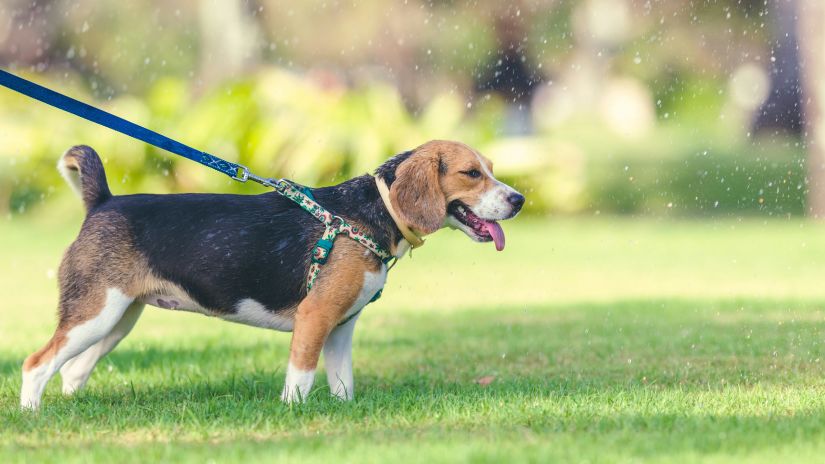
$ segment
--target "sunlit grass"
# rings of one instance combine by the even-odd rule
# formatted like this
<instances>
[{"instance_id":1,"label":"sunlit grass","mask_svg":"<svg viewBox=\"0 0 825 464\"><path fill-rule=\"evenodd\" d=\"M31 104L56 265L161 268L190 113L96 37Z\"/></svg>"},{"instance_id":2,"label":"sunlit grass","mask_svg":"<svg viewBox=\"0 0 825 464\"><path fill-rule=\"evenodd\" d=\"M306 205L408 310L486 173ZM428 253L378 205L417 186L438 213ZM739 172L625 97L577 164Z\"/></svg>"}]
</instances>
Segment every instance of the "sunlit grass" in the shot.
<instances>
[{"instance_id":1,"label":"sunlit grass","mask_svg":"<svg viewBox=\"0 0 825 464\"><path fill-rule=\"evenodd\" d=\"M57 226L58 219L0 224L0 288L4 296L0 321L0 461L271 461L281 459L336 462L557 460L602 462L775 461L779 459L818 462L825 448L825 290L821 263L825 262L825 227L800 221L634 221L613 219L547 220L520 219L505 226L509 241L504 253L472 243L458 233L441 232L392 271L384 298L364 312L355 335L356 401L344 404L327 398L322 374L308 404L289 408L278 402L290 335L254 329L193 315L148 309L132 335L96 369L87 389L72 399L59 395L59 380L50 384L40 414L21 414L16 407L21 359L47 339L54 327L55 269L77 226ZM481 377L495 378L487 387L476 383Z\"/></svg>"}]
</instances>

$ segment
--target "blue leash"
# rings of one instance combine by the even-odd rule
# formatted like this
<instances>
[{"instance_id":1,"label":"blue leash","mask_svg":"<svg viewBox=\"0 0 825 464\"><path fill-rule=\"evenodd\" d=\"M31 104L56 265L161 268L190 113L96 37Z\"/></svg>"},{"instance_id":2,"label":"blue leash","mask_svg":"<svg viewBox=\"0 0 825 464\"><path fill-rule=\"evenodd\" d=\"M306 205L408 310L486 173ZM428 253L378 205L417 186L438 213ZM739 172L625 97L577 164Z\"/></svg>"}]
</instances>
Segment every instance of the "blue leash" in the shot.
<instances>
[{"instance_id":1,"label":"blue leash","mask_svg":"<svg viewBox=\"0 0 825 464\"><path fill-rule=\"evenodd\" d=\"M310 201L322 209L315 201L310 189L284 180L276 180L259 177L251 173L248 168L242 165L224 160L216 156L203 152L114 115L19 77L0 69L0 85L42 102L100 125L176 154L218 171L237 181L244 182L251 180L274 189L283 196L286 189L293 188ZM359 314L360 310L338 324L343 325ZM369 302L379 299L383 289L380 289ZM393 257L385 258L378 254L386 265ZM302 201L298 198L292 200L301 205ZM327 253L332 246L330 242Z\"/></svg>"},{"instance_id":2,"label":"blue leash","mask_svg":"<svg viewBox=\"0 0 825 464\"><path fill-rule=\"evenodd\" d=\"M275 187L269 179L265 179L251 174L248 168L242 165L228 161L207 153L203 152L114 115L19 77L0 69L0 85L42 102L100 125L184 157L225 174L235 180L242 182L252 180L266 186Z\"/></svg>"}]
</instances>

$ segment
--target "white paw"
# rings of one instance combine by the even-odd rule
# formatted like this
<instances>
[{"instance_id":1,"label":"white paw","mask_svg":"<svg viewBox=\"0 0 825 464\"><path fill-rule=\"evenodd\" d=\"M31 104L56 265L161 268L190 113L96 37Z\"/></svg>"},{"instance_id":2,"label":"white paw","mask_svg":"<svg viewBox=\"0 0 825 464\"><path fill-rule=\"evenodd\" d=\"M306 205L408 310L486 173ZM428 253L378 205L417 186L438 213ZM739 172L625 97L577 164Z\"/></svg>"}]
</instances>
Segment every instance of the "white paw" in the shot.
<instances>
[{"instance_id":1,"label":"white paw","mask_svg":"<svg viewBox=\"0 0 825 464\"><path fill-rule=\"evenodd\" d=\"M352 401L354 397L353 393L352 388L346 388L343 384L339 384L336 388L332 389L331 387L331 396L339 399L343 401Z\"/></svg>"},{"instance_id":2,"label":"white paw","mask_svg":"<svg viewBox=\"0 0 825 464\"><path fill-rule=\"evenodd\" d=\"M281 401L287 404L300 403L305 402L306 398L298 389L290 389L285 387L281 395Z\"/></svg>"},{"instance_id":3,"label":"white paw","mask_svg":"<svg viewBox=\"0 0 825 464\"><path fill-rule=\"evenodd\" d=\"M62 388L62 393L66 396L70 396L72 395L78 390L82 387L82 384L78 384L73 382L64 382Z\"/></svg>"},{"instance_id":4,"label":"white paw","mask_svg":"<svg viewBox=\"0 0 825 464\"><path fill-rule=\"evenodd\" d=\"M281 396L281 400L288 404L304 402L306 399L313 385L315 377L315 369L306 371L296 368L290 363L288 367L284 388Z\"/></svg>"},{"instance_id":5,"label":"white paw","mask_svg":"<svg viewBox=\"0 0 825 464\"><path fill-rule=\"evenodd\" d=\"M21 398L20 407L21 411L35 411L39 409L40 401L35 399L27 398Z\"/></svg>"}]
</instances>

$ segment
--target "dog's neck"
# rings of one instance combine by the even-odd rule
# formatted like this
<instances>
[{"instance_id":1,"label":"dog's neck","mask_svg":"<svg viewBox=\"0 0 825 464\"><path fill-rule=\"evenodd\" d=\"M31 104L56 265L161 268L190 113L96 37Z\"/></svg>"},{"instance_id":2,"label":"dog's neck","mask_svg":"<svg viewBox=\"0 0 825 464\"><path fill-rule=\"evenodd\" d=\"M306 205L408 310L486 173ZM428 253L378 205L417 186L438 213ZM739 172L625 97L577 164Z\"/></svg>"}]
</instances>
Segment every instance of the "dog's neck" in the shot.
<instances>
[{"instance_id":1,"label":"dog's neck","mask_svg":"<svg viewBox=\"0 0 825 464\"><path fill-rule=\"evenodd\" d=\"M424 244L424 240L412 231L410 227L406 225L395 208L393 207L391 198L389 188L383 179L379 176L375 176L375 182L382 200L383 204L395 223L396 227L399 229L402 235L412 248L416 248L421 246Z\"/></svg>"},{"instance_id":2,"label":"dog's neck","mask_svg":"<svg viewBox=\"0 0 825 464\"><path fill-rule=\"evenodd\" d=\"M390 251L395 257L401 257L409 250L410 245L404 237L384 204L373 176L369 175L362 175L343 182L340 184L315 190L316 197L321 204L335 213L355 222L366 228L379 245ZM412 155L412 150L397 155L389 159L376 169L375 175L382 178L389 189L395 180L395 172L400 164Z\"/></svg>"},{"instance_id":3,"label":"dog's neck","mask_svg":"<svg viewBox=\"0 0 825 464\"><path fill-rule=\"evenodd\" d=\"M413 154L412 150L395 155L386 161L375 170L375 177L381 179L389 190L396 178L396 172L400 164L407 159ZM386 216L389 216L392 221L393 245L393 249L392 253L399 258L412 248L413 244L406 239L396 223L396 219L392 217L392 213L387 208L385 203L388 199L382 199L379 190L379 196ZM375 190L378 191L377 185Z\"/></svg>"},{"instance_id":4,"label":"dog's neck","mask_svg":"<svg viewBox=\"0 0 825 464\"><path fill-rule=\"evenodd\" d=\"M408 250L408 244L395 222L386 208L376 185L374 177L370 175L363 175L346 181L340 184L315 190L315 195L321 205L338 215L355 222L360 226L365 228L377 243L399 258Z\"/></svg>"}]
</instances>

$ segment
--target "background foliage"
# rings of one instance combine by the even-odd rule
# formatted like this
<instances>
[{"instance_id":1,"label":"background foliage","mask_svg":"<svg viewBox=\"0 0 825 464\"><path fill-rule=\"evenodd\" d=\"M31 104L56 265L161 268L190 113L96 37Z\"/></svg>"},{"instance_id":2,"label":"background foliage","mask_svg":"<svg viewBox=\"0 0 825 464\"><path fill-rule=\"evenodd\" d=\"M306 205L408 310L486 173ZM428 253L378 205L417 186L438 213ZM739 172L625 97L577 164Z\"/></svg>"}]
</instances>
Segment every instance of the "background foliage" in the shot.
<instances>
[{"instance_id":1,"label":"background foliage","mask_svg":"<svg viewBox=\"0 0 825 464\"><path fill-rule=\"evenodd\" d=\"M775 8L757 1L523 1L505 4L489 1L383 3L372 0L349 6L321 2L229 1L213 7L207 2L145 0L125 3L11 0L0 7L0 62L21 74L209 152L248 165L261 175L290 177L312 185L329 184L373 169L385 158L434 138L460 139L493 158L498 174L528 192L529 212L695 215L730 214L786 215L803 213L806 189L803 145L793 131L753 131L760 105L766 101L780 26ZM102 153L115 192L256 191L233 183L191 163L2 90L0 108L0 212L18 214L49 205L67 191L52 167L61 153L72 144L87 143ZM533 86L528 97L503 90L482 90L485 76L513 71L496 65L510 49L525 65Z\"/></svg>"}]
</instances>

